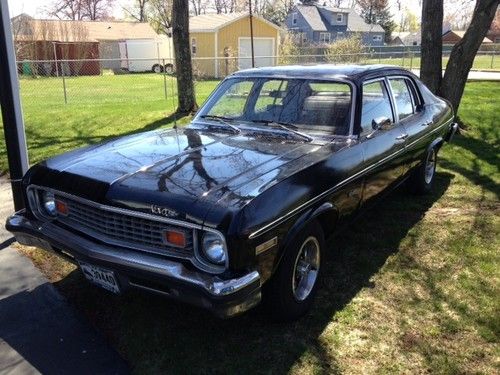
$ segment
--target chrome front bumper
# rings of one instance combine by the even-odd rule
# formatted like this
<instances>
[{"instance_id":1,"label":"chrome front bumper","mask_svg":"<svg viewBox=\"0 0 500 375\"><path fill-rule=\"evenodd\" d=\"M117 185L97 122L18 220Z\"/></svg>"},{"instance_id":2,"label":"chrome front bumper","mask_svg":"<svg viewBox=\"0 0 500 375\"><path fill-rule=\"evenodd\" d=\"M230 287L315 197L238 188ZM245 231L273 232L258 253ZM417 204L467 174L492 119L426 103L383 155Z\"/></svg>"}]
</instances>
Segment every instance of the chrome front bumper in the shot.
<instances>
[{"instance_id":1,"label":"chrome front bumper","mask_svg":"<svg viewBox=\"0 0 500 375\"><path fill-rule=\"evenodd\" d=\"M57 254L73 262L84 261L112 270L117 274L121 288L133 287L163 294L208 309L218 316L225 318L237 315L257 305L261 301L260 275L256 270L235 278L223 280L220 276L199 272L191 269L178 262L173 261L154 255L123 248L114 247L95 242L88 238L76 234L51 223L28 219L22 210L7 219L6 228L15 235L17 241L23 245L34 246Z\"/></svg>"}]
</instances>

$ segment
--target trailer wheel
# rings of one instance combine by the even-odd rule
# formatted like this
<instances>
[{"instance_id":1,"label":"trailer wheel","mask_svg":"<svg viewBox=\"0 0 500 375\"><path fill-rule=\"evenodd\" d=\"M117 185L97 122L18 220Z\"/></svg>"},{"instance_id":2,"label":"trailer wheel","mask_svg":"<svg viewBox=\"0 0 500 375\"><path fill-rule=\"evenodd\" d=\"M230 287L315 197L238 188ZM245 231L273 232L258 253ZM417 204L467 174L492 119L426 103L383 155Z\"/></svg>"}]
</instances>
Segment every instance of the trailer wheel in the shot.
<instances>
[{"instance_id":1,"label":"trailer wheel","mask_svg":"<svg viewBox=\"0 0 500 375\"><path fill-rule=\"evenodd\" d=\"M167 63L169 64L165 64L164 69L165 73L169 74L173 74L174 73L174 69L173 64Z\"/></svg>"},{"instance_id":2,"label":"trailer wheel","mask_svg":"<svg viewBox=\"0 0 500 375\"><path fill-rule=\"evenodd\" d=\"M159 64L154 64L152 68L152 72L157 73L162 73L163 71L163 67Z\"/></svg>"}]
</instances>

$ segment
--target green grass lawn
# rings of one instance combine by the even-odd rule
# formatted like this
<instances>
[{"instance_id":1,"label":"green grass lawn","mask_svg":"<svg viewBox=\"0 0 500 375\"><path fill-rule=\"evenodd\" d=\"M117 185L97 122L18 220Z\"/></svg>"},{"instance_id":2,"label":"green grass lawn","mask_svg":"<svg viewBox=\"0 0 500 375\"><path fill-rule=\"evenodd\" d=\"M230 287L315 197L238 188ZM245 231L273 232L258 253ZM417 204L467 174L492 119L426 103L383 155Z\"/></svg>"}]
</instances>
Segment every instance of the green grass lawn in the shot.
<instances>
[{"instance_id":1,"label":"green grass lawn","mask_svg":"<svg viewBox=\"0 0 500 375\"><path fill-rule=\"evenodd\" d=\"M25 122L29 157L32 164L59 153L89 144L96 143L108 138L143 130L149 130L164 126L170 122L167 118L174 110L177 105L176 101L177 91L176 83L170 77L166 77L166 86L164 82L164 76L152 74L130 74L126 75L114 75L66 78L67 105L64 100L63 81L59 78L24 78L20 80L20 89ZM219 81L199 81L195 85L199 105L203 102ZM0 132L0 175L7 170L6 153L2 128ZM180 123L189 121L185 117ZM165 93L165 85L167 90L167 97Z\"/></svg>"},{"instance_id":2,"label":"green grass lawn","mask_svg":"<svg viewBox=\"0 0 500 375\"><path fill-rule=\"evenodd\" d=\"M390 194L381 205L367 212L347 230L328 243L331 257L326 266L326 275L314 309L300 321L290 324L271 324L261 308L229 321L218 320L205 311L154 296L134 292L124 296L115 296L87 284L81 274L62 260L33 249L21 248L55 284L66 297L111 343L127 360L135 373L264 373L321 374L325 373L366 374L491 374L500 372L500 251L500 176L499 83L474 82L467 85L459 114L467 130L441 150L435 189L431 195L413 196L402 188ZM87 143L112 134L126 133L159 121L166 113L159 101L154 105L120 106L103 104L100 110L59 113L52 105L52 117L71 119L71 127L54 124L51 133L29 121L31 134L41 134L56 143L64 133L64 149ZM40 157L56 152L60 146L49 144L31 153ZM96 118L105 113L108 126L96 124ZM215 83L198 84L199 92L209 89Z\"/></svg>"},{"instance_id":3,"label":"green grass lawn","mask_svg":"<svg viewBox=\"0 0 500 375\"><path fill-rule=\"evenodd\" d=\"M406 68L419 69L420 67L420 57L410 57L409 55L404 57L403 56L394 58L375 58L363 60L362 63L369 64L385 64L401 66ZM500 55L493 56L493 59L491 55L477 55L474 61L472 69L479 70L500 70ZM448 56L444 56L442 62L443 68L445 68L448 62L449 58Z\"/></svg>"}]
</instances>

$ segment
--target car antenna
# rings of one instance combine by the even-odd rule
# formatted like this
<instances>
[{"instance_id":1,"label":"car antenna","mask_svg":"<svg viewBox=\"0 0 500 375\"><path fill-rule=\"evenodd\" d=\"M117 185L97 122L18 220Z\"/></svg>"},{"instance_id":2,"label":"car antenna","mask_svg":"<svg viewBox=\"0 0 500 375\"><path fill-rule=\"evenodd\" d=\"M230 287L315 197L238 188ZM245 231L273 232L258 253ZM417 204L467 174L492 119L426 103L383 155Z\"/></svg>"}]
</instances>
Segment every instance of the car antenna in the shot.
<instances>
[{"instance_id":1,"label":"car antenna","mask_svg":"<svg viewBox=\"0 0 500 375\"><path fill-rule=\"evenodd\" d=\"M172 52L173 45L173 41L172 37L169 37L169 44L168 42L169 48L169 57L173 68L172 71L172 76L170 80L171 84L171 90L172 100L174 111L176 108L176 103L174 93L174 88L173 75L175 71L175 63ZM177 125L177 115L178 114L174 113L174 123L173 127L177 133L178 126Z\"/></svg>"}]
</instances>

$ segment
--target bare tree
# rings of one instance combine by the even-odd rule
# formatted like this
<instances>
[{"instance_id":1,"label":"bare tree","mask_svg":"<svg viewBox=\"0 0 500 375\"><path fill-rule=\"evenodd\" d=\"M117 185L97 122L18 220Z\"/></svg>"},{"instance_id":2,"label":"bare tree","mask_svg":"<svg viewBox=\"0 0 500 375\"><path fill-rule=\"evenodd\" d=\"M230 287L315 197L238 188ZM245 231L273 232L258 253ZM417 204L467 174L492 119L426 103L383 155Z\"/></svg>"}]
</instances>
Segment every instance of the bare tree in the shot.
<instances>
[{"instance_id":1,"label":"bare tree","mask_svg":"<svg viewBox=\"0 0 500 375\"><path fill-rule=\"evenodd\" d=\"M478 0L475 7L470 24L463 38L453 47L445 72L440 89L440 94L449 100L457 112L460 102L466 82L468 74L473 64L474 59L479 48L491 25L500 2L499 0Z\"/></svg>"},{"instance_id":2,"label":"bare tree","mask_svg":"<svg viewBox=\"0 0 500 375\"><path fill-rule=\"evenodd\" d=\"M189 36L189 3L185 0L173 0L172 9L172 24L173 40L177 73L178 98L179 104L177 110L178 113L186 114L195 112L198 108L195 97L192 65Z\"/></svg>"},{"instance_id":3,"label":"bare tree","mask_svg":"<svg viewBox=\"0 0 500 375\"><path fill-rule=\"evenodd\" d=\"M131 17L139 22L144 22L148 21L148 10L147 8L149 0L135 0L133 4L130 8L126 7L123 7L123 10Z\"/></svg>"},{"instance_id":4,"label":"bare tree","mask_svg":"<svg viewBox=\"0 0 500 375\"><path fill-rule=\"evenodd\" d=\"M422 6L421 49L421 61L420 68L422 81L428 86L431 91L437 93L441 84L442 74L442 35L443 13L443 0L424 0Z\"/></svg>"},{"instance_id":5,"label":"bare tree","mask_svg":"<svg viewBox=\"0 0 500 375\"><path fill-rule=\"evenodd\" d=\"M56 0L47 8L47 13L51 16L61 19L72 20L92 20L92 21L104 19L109 17L111 9L115 0Z\"/></svg>"},{"instance_id":6,"label":"bare tree","mask_svg":"<svg viewBox=\"0 0 500 375\"><path fill-rule=\"evenodd\" d=\"M151 13L149 17L150 22L157 32L163 34L167 35L171 35L172 21L172 0L149 0L150 2Z\"/></svg>"}]
</instances>

